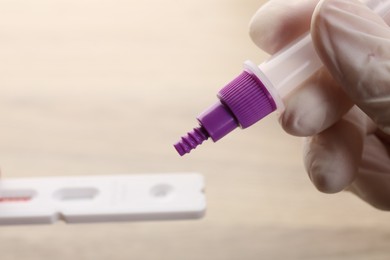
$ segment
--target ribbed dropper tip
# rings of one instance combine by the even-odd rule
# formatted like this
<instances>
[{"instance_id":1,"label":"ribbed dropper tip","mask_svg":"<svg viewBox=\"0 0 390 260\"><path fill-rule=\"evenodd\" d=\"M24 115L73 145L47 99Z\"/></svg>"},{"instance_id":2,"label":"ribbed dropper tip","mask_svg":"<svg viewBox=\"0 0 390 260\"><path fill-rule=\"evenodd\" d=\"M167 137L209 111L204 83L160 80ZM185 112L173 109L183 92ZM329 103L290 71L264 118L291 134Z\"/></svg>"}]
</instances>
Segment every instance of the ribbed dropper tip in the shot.
<instances>
[{"instance_id":1,"label":"ribbed dropper tip","mask_svg":"<svg viewBox=\"0 0 390 260\"><path fill-rule=\"evenodd\" d=\"M196 128L195 128L191 131L186 134L188 135L183 136L180 141L175 144L174 143L174 147L179 154L181 156L182 156L188 153L209 138L209 135L205 129L201 126Z\"/></svg>"}]
</instances>

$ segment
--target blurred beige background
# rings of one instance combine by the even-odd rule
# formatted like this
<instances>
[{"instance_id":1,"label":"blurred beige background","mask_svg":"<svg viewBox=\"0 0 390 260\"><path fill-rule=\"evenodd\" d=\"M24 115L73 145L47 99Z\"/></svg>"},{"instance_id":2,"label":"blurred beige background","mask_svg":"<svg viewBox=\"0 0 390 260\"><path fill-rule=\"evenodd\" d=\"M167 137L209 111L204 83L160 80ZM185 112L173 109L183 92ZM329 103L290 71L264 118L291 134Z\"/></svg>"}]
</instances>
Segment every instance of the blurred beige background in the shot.
<instances>
[{"instance_id":1,"label":"blurred beige background","mask_svg":"<svg viewBox=\"0 0 390 260\"><path fill-rule=\"evenodd\" d=\"M314 189L304 171L301 162L301 140L284 134L273 115L246 131L237 131L216 144L209 141L184 158L179 158L171 144L196 125L195 116L215 100L216 91L241 71L243 61L247 59L260 62L267 57L251 43L247 32L250 17L264 1L212 0L153 1L117 0L0 0L0 162L3 178L67 175L101 175L118 173L181 172L196 171L204 174L207 184L208 213L203 220L193 221L76 225L28 226L0 227L0 260L83 259L141 260L168 259L192 260L205 259L219 260L254 259L299 260L306 259L322 260L337 259L369 260L390 259L390 228L389 213L377 211L349 194L323 195Z\"/></svg>"}]
</instances>

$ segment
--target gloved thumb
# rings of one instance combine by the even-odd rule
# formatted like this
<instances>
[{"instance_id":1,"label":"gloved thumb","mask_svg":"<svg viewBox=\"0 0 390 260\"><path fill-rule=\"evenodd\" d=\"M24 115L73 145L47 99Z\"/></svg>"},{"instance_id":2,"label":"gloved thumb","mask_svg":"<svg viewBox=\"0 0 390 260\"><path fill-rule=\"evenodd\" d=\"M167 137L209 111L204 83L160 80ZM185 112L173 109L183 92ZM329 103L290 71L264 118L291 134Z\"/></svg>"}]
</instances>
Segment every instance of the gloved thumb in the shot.
<instances>
[{"instance_id":1,"label":"gloved thumb","mask_svg":"<svg viewBox=\"0 0 390 260\"><path fill-rule=\"evenodd\" d=\"M390 29L385 20L375 13L365 5L356 0L323 0L318 5L314 13L312 21L312 36L315 47L324 64L340 84L349 97L386 133L390 134ZM386 19L390 22L390 16Z\"/></svg>"}]
</instances>

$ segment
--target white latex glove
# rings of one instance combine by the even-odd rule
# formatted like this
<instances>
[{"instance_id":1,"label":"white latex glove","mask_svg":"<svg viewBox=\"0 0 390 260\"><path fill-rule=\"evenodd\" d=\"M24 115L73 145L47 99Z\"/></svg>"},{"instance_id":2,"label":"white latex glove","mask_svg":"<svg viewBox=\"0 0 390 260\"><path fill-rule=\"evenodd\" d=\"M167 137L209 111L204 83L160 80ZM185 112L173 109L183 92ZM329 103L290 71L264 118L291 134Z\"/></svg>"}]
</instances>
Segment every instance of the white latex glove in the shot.
<instances>
[{"instance_id":1,"label":"white latex glove","mask_svg":"<svg viewBox=\"0 0 390 260\"><path fill-rule=\"evenodd\" d=\"M311 180L320 191L332 193L344 190L350 190L375 207L390 211L390 137L384 132L390 133L390 29L384 20L357 0L271 0L257 11L251 22L250 30L253 41L262 49L271 54L277 51L311 28L311 33L315 47L325 66L285 99L286 109L280 116L280 123L288 133L298 136L305 136L304 162ZM385 18L390 25L390 16Z\"/></svg>"}]
</instances>

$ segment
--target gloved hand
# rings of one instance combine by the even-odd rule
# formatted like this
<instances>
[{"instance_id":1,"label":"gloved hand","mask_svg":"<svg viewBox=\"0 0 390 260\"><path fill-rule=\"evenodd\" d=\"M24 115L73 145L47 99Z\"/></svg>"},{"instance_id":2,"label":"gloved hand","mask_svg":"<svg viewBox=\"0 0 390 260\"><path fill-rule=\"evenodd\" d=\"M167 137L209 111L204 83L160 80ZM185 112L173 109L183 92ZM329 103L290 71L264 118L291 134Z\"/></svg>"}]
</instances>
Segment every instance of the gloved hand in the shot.
<instances>
[{"instance_id":1,"label":"gloved hand","mask_svg":"<svg viewBox=\"0 0 390 260\"><path fill-rule=\"evenodd\" d=\"M280 117L281 126L290 134L306 137L304 152L304 163L311 180L320 191L331 193L347 190L351 191L375 207L385 210L390 210L390 29L384 20L390 24L390 16L383 19L357 0L271 0L260 8L251 21L250 32L253 41L262 49L271 54L282 48L306 31L311 30L314 45L325 66L285 99L286 108Z\"/></svg>"}]
</instances>

